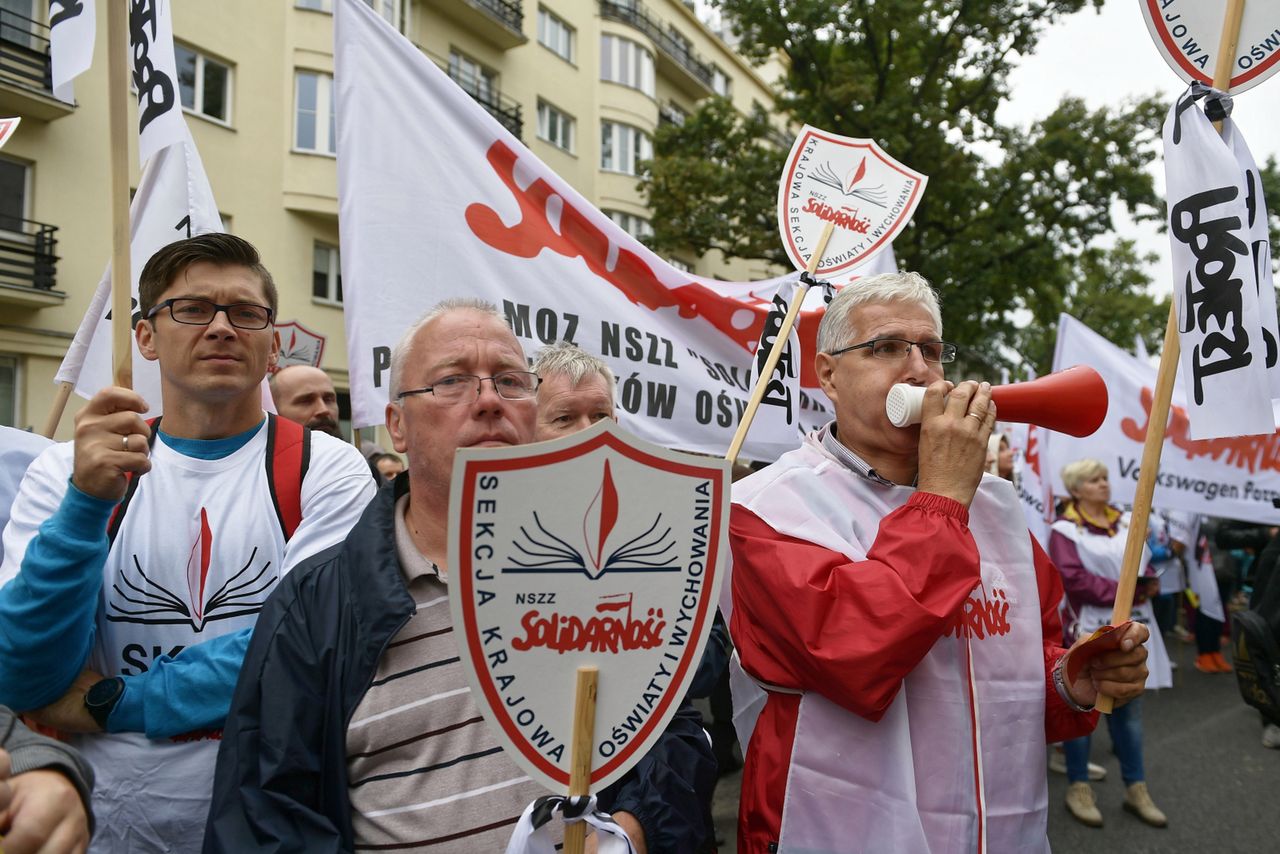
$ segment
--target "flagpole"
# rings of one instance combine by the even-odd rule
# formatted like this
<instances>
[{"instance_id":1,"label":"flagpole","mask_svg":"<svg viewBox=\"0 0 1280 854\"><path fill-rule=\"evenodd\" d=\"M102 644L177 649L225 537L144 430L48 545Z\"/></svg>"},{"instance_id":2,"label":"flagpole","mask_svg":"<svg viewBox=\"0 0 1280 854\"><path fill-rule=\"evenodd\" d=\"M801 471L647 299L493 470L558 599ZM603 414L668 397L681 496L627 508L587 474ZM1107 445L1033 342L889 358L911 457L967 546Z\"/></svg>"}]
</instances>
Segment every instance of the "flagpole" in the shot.
<instances>
[{"instance_id":1,"label":"flagpole","mask_svg":"<svg viewBox=\"0 0 1280 854\"><path fill-rule=\"evenodd\" d=\"M58 389L42 432L46 438L53 439L56 432L70 395L74 387L72 382L62 382L58 384Z\"/></svg>"},{"instance_id":2,"label":"flagpole","mask_svg":"<svg viewBox=\"0 0 1280 854\"><path fill-rule=\"evenodd\" d=\"M803 276L777 334L765 363L760 371L746 409L725 456L731 465L735 463L745 441L746 436L801 309L810 285ZM833 230L833 223L827 221L821 233L806 270L809 277L813 276L821 262Z\"/></svg>"},{"instance_id":3,"label":"flagpole","mask_svg":"<svg viewBox=\"0 0 1280 854\"><path fill-rule=\"evenodd\" d=\"M598 668L590 665L577 667L577 675L571 748L569 797L589 796L590 786L595 717L598 683ZM566 825L564 836L564 854L583 854L587 824L583 819Z\"/></svg>"},{"instance_id":4,"label":"flagpole","mask_svg":"<svg viewBox=\"0 0 1280 854\"><path fill-rule=\"evenodd\" d=\"M109 139L111 182L112 261L111 266L112 296L112 358L116 384L127 388L132 386L132 355L129 190L129 120L128 113L130 44L127 0L106 0L108 44L107 54L108 80Z\"/></svg>"},{"instance_id":5,"label":"flagpole","mask_svg":"<svg viewBox=\"0 0 1280 854\"><path fill-rule=\"evenodd\" d=\"M1114 602L1111 624L1116 626L1130 618L1143 549L1147 536L1148 523L1156 478L1158 472L1180 353L1175 294L1171 299L1170 309L1148 423L1140 469L1125 547L1121 573ZM1238 43L1245 4L1245 0L1228 0L1214 74L1213 87L1222 91L1229 91L1232 63ZM1111 714L1114 704L1112 696L1099 694L1095 707L1101 712ZM1222 122L1215 122L1215 127L1221 133Z\"/></svg>"}]
</instances>

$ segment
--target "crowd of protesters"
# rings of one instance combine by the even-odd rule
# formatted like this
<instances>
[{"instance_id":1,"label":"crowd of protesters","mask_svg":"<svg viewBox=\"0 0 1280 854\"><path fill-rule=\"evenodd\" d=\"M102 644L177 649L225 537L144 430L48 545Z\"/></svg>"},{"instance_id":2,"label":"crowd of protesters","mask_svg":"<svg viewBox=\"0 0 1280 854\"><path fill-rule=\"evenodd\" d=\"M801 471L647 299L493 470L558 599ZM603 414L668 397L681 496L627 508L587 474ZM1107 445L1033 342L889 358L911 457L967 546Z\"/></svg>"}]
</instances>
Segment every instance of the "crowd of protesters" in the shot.
<instances>
[{"instance_id":1,"label":"crowd of protesters","mask_svg":"<svg viewBox=\"0 0 1280 854\"><path fill-rule=\"evenodd\" d=\"M2 456L5 523L0 580L0 702L62 740L35 735L0 706L0 851L204 852L384 850L503 851L526 807L545 793L506 755L467 687L448 606L448 507L455 450L476 445L516 445L564 436L614 416L615 378L601 361L564 342L529 358L498 310L477 300L445 300L412 324L392 352L386 426L393 450L342 441L336 391L323 370L296 366L278 371L277 291L255 248L240 238L216 233L178 241L154 255L141 272L137 350L160 367L162 417L143 420L152 403L124 388L104 388L77 415L73 442L51 445L8 431ZM1118 700L1107 724L1126 786L1124 807L1154 827L1169 823L1147 789L1142 760L1141 693L1170 684L1163 634L1175 630L1183 561L1229 555L1221 598L1273 569L1280 540L1264 528L1202 524L1196 543L1154 529L1133 618L1101 649L1087 637L1110 620L1128 515L1111 504L1105 467L1083 459L1062 472L1069 493L1047 544L1029 536L1011 484L1012 458L988 384L943 379L957 347L945 341L937 294L916 273L873 276L837 295L820 322L815 369L836 416L793 451L736 482L729 531L735 567L690 696L712 697L717 721L703 721L688 697L637 766L595 796L606 828L633 851L705 852L715 847L709 804L717 773L737 765L727 721L731 713L745 756L738 850L842 850L855 838L869 851L1047 850L1046 756L1061 742L1071 814L1092 826L1103 823L1088 782L1101 769L1088 761L1100 693ZM927 387L922 425L903 429L888 423L883 400L900 382ZM1220 622L1196 615L1199 669L1227 673ZM278 415L263 412L259 387L268 375Z\"/></svg>"}]
</instances>

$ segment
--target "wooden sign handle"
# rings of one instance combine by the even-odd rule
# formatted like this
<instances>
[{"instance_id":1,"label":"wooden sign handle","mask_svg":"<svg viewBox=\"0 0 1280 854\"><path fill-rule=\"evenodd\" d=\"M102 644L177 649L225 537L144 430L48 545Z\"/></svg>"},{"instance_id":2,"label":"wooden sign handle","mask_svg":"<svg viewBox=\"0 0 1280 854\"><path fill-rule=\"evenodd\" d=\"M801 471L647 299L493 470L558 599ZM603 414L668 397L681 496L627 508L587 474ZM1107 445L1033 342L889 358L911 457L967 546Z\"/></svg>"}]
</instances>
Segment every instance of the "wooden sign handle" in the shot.
<instances>
[{"instance_id":1,"label":"wooden sign handle","mask_svg":"<svg viewBox=\"0 0 1280 854\"><path fill-rule=\"evenodd\" d=\"M1114 603L1111 623L1116 626L1130 618L1143 549L1146 540L1153 493L1160 462L1174 383L1180 355L1180 340L1177 333L1176 299L1171 299L1171 303L1140 469L1125 547L1121 574ZM1226 91L1230 84L1232 62L1238 43L1245 0L1228 0L1213 81L1214 88ZM1099 694L1095 707L1100 712L1110 715L1114 706L1113 697ZM1221 121L1214 125L1221 133Z\"/></svg>"},{"instance_id":2,"label":"wooden sign handle","mask_svg":"<svg viewBox=\"0 0 1280 854\"><path fill-rule=\"evenodd\" d=\"M598 682L598 668L594 666L582 666L577 668L572 740L569 792L570 797L589 795L590 790L592 751ZM566 825L564 837L564 854L582 854L588 825L584 820Z\"/></svg>"},{"instance_id":3,"label":"wooden sign handle","mask_svg":"<svg viewBox=\"0 0 1280 854\"><path fill-rule=\"evenodd\" d=\"M108 72L109 148L111 183L110 201L112 234L111 280L112 284L112 358L116 385L131 388L132 370L132 353L129 188L129 118L128 114L130 41L128 16L129 4L124 0L109 0L106 5L108 40L107 58Z\"/></svg>"},{"instance_id":4,"label":"wooden sign handle","mask_svg":"<svg viewBox=\"0 0 1280 854\"><path fill-rule=\"evenodd\" d=\"M802 280L801 285L791 303L775 338L764 366L760 372L748 403L725 457L731 465L735 463L776 366L800 311L810 285ZM834 227L833 223L827 221L820 235L813 254L810 259L806 272L811 276L815 273L822 260Z\"/></svg>"}]
</instances>

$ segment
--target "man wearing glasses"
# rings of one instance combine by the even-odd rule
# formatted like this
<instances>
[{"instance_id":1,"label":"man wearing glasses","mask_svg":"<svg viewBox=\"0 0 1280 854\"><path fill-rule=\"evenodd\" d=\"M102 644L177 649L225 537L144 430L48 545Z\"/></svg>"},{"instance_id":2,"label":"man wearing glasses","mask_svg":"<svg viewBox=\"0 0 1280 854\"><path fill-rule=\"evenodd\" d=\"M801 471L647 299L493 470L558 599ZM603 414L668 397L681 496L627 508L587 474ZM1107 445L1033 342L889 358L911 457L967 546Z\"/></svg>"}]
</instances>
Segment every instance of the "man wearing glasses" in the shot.
<instances>
[{"instance_id":1,"label":"man wearing glasses","mask_svg":"<svg viewBox=\"0 0 1280 854\"><path fill-rule=\"evenodd\" d=\"M260 385L279 352L274 284L253 246L229 234L207 234L173 243L150 258L139 278L140 319L134 332L140 354L159 363L163 418L151 425L141 418L148 404L132 390L114 387L101 390L77 415L74 442L52 447L33 463L14 503L0 577L0 703L36 712L36 718L69 733L99 776L93 807L98 820L94 850L194 852L201 844L219 735L252 625L272 588L302 558L341 541L375 491L366 465L353 446L263 413Z\"/></svg>"},{"instance_id":2,"label":"man wearing glasses","mask_svg":"<svg viewBox=\"0 0 1280 854\"><path fill-rule=\"evenodd\" d=\"M746 751L738 845L743 851L1048 851L1045 743L1091 732L1098 716L1091 709L1100 687L1121 701L1140 694L1145 677L1145 627L1132 626L1120 649L1068 670L1057 608L1063 590L1056 570L1027 531L1011 484L983 473L987 442L996 417L988 383L946 383L942 366L955 359L956 347L944 341L936 293L919 274L895 273L865 278L843 289L826 310L818 335L817 374L835 409L835 420L806 437L802 447L735 485L730 530L733 558L730 629L740 660L734 709L761 708L738 732ZM927 387L922 424L898 429L886 418L885 397L897 382Z\"/></svg>"},{"instance_id":3,"label":"man wearing glasses","mask_svg":"<svg viewBox=\"0 0 1280 854\"><path fill-rule=\"evenodd\" d=\"M524 807L547 793L506 756L472 699L458 654L448 598L448 509L455 450L465 447L520 445L534 440L539 382L509 326L492 305L472 300L450 300L439 305L407 330L393 351L386 423L396 451L406 454L409 468L377 496L341 548L315 557L285 579L267 602L250 646L221 744L205 852L395 850L419 847L440 852L504 851ZM599 793L599 802L628 833L639 851L697 852L710 831L704 819L716 770L697 713L687 708L676 714L656 747L623 779Z\"/></svg>"}]
</instances>

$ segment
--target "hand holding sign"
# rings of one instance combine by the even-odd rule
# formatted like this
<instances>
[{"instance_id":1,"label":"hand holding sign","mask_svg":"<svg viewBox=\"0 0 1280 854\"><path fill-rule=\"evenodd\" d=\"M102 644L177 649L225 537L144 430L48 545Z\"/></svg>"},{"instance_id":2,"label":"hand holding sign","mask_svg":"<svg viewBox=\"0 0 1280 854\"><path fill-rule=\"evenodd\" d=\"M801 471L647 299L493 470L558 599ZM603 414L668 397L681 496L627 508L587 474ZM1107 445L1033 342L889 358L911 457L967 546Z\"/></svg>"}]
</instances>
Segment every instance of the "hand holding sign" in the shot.
<instances>
[{"instance_id":1,"label":"hand holding sign","mask_svg":"<svg viewBox=\"0 0 1280 854\"><path fill-rule=\"evenodd\" d=\"M1105 626L1076 642L1068 653L1063 664L1065 683L1070 694L1077 703L1084 706L1091 706L1103 694L1123 703L1141 694L1148 676L1146 664L1147 651L1144 645L1149 636L1149 630L1140 623L1128 621L1116 626Z\"/></svg>"}]
</instances>

